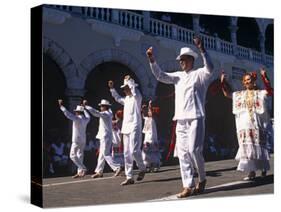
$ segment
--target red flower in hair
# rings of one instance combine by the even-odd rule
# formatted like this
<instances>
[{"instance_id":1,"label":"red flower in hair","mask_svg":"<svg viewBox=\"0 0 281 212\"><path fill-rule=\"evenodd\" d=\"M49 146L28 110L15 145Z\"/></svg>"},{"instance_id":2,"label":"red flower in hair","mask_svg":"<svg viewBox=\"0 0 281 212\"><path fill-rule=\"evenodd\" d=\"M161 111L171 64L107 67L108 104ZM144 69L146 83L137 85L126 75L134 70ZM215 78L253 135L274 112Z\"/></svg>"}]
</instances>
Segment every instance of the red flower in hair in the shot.
<instances>
[{"instance_id":1,"label":"red flower in hair","mask_svg":"<svg viewBox=\"0 0 281 212\"><path fill-rule=\"evenodd\" d=\"M160 108L158 107L152 107L152 112L157 115L159 115L160 111Z\"/></svg>"},{"instance_id":2,"label":"red flower in hair","mask_svg":"<svg viewBox=\"0 0 281 212\"><path fill-rule=\"evenodd\" d=\"M118 110L116 113L117 117L120 119L124 118L123 117L123 111L122 110Z\"/></svg>"},{"instance_id":3,"label":"red flower in hair","mask_svg":"<svg viewBox=\"0 0 281 212\"><path fill-rule=\"evenodd\" d=\"M250 74L252 78L252 79L256 81L257 79L257 73L254 71L250 73Z\"/></svg>"}]
</instances>

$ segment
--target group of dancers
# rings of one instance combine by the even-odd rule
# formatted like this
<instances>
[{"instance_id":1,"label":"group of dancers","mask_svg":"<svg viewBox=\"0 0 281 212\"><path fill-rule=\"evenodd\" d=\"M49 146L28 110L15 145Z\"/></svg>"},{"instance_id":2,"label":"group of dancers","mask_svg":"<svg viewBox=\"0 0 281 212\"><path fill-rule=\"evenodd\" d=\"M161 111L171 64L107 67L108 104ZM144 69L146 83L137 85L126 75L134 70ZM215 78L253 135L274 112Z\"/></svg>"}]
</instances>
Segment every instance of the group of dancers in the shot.
<instances>
[{"instance_id":1,"label":"group of dancers","mask_svg":"<svg viewBox=\"0 0 281 212\"><path fill-rule=\"evenodd\" d=\"M70 158L78 168L75 178L85 176L86 168L83 164L83 151L86 141L86 128L90 118L89 113L99 118L99 129L96 138L100 139L100 146L97 166L93 178L102 177L105 163L106 161L117 177L122 171L122 166L113 159L111 153L113 141L122 136L123 145L124 165L126 178L120 185L127 185L134 184L133 168L134 160L139 170L136 180L141 181L145 176L147 165L158 170L160 163L160 155L157 151L157 134L151 100L147 108L142 106L142 96L133 78L127 75L121 88L125 92L125 97L119 95L115 89L113 80L108 82L108 86L115 101L123 105L123 119L121 128L116 135L116 129L117 123L112 122L113 115L109 101L102 99L99 105L101 110L93 109L85 100L75 109L75 115L71 113L63 106L63 101L59 100L60 108L68 119L73 120L72 144L70 152ZM175 111L173 119L177 122L176 127L176 145L175 149L179 161L183 190L176 195L179 199L203 193L207 184L204 160L202 153L203 149L205 129L205 107L206 95L211 79L214 75L214 67L210 57L205 49L202 40L198 37L194 37L194 44L200 53L203 63L203 67L194 70L194 63L199 54L190 47L183 47L177 57L181 70L173 73L164 72L158 65L154 56L152 46L146 52L152 73L158 81L168 84L173 84L175 88ZM266 147L266 130L269 119L266 103L266 98L274 94L264 68L260 69L261 76L265 86L265 90L258 90L256 86L257 74L247 73L243 76L242 83L245 89L231 93L226 85L226 77L224 73L221 74L221 87L225 96L233 99L233 114L235 115L237 135L239 147L236 157L239 162L237 169L248 173L244 180L251 180L255 178L257 170L261 170L262 176L266 176L266 173L269 169L269 154ZM147 153L154 148L157 154L152 157ZM145 133L143 150L141 150L142 142L142 132ZM194 180L195 170L198 174L198 182ZM144 120L144 126L142 131L142 117Z\"/></svg>"},{"instance_id":2,"label":"group of dancers","mask_svg":"<svg viewBox=\"0 0 281 212\"><path fill-rule=\"evenodd\" d=\"M126 76L124 80L124 84L120 87L124 90L126 97L121 97L114 88L114 82L109 80L108 84L111 93L115 100L124 106L123 115L117 115L117 119L112 122L113 114L110 108L111 106L108 100L102 99L99 105L101 110L97 110L88 105L87 100L83 100L82 104L77 106L74 111L75 115L69 112L63 105L63 100L58 100L59 105L65 116L69 119L73 121L72 144L70 152L70 158L78 168L76 173L72 178L84 177L87 170L83 163L83 152L86 141L86 129L90 119L89 113L99 118L99 129L96 137L100 142L98 161L95 171L91 178L98 178L103 177L103 170L106 162L115 173L114 176L119 176L123 170L122 163L116 161L112 156L112 148L113 144L120 146L122 141L123 146L124 164L126 179L121 185L125 185L134 184L133 173L133 163L135 159L140 171L136 180L139 181L143 179L148 168L158 172L160 165L160 157L157 133L156 124L153 118L153 113L152 102L150 101L148 106L142 105L142 97L140 92L137 87L138 86L130 76ZM142 132L145 133L143 151L141 150L142 142ZM121 128L118 127L121 116L123 118ZM142 118L144 121L144 126L142 131Z\"/></svg>"}]
</instances>

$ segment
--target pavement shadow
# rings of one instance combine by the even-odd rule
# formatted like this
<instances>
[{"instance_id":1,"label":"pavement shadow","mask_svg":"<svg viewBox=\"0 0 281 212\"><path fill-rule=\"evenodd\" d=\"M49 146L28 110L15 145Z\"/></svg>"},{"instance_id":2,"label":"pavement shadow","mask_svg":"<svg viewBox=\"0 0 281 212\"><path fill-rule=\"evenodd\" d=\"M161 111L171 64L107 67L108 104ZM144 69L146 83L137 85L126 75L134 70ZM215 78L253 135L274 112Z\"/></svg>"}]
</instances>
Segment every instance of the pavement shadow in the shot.
<instances>
[{"instance_id":1,"label":"pavement shadow","mask_svg":"<svg viewBox=\"0 0 281 212\"><path fill-rule=\"evenodd\" d=\"M235 167L221 169L209 171L206 172L206 176L215 177L217 177L222 176L222 172L231 171L233 171L237 169L236 165Z\"/></svg>"},{"instance_id":2,"label":"pavement shadow","mask_svg":"<svg viewBox=\"0 0 281 212\"><path fill-rule=\"evenodd\" d=\"M233 185L219 186L221 187L211 188L206 188L206 191L205 189L204 194L212 193L222 191L227 191L240 189L247 188L255 187L269 184L273 184L274 180L274 176L273 175L269 175L265 177L258 177L254 180L247 182Z\"/></svg>"},{"instance_id":3,"label":"pavement shadow","mask_svg":"<svg viewBox=\"0 0 281 212\"><path fill-rule=\"evenodd\" d=\"M152 183L155 182L165 182L174 181L181 180L181 177L176 177L172 178L160 179L155 180L151 180L138 182L138 184Z\"/></svg>"},{"instance_id":4,"label":"pavement shadow","mask_svg":"<svg viewBox=\"0 0 281 212\"><path fill-rule=\"evenodd\" d=\"M170 172L169 171L179 170L181 168L177 167L179 168L174 168L161 170L161 169L154 173Z\"/></svg>"}]
</instances>

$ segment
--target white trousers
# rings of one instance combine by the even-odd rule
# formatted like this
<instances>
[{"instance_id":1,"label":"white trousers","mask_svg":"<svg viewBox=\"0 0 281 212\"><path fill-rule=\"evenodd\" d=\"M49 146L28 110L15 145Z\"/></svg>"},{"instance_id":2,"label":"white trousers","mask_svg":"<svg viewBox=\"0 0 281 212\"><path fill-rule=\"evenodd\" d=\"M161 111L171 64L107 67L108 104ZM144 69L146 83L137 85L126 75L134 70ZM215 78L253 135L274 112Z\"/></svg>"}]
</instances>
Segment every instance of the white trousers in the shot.
<instances>
[{"instance_id":1,"label":"white trousers","mask_svg":"<svg viewBox=\"0 0 281 212\"><path fill-rule=\"evenodd\" d=\"M204 160L202 152L203 151L205 128L205 118L195 119L189 120L190 119L180 120L177 121L176 132L176 136L177 136L176 140L177 146L176 144L180 167L181 175L183 187L187 188L191 188L195 186L194 177L194 167L198 171L199 182L202 182L206 178Z\"/></svg>"},{"instance_id":2,"label":"white trousers","mask_svg":"<svg viewBox=\"0 0 281 212\"><path fill-rule=\"evenodd\" d=\"M133 161L135 160L137 165L141 172L146 170L142 157L141 148L142 141L141 140L141 129L137 129L135 130L129 134L123 134L124 151L124 155L125 169L126 178L129 179L133 178Z\"/></svg>"},{"instance_id":3,"label":"white trousers","mask_svg":"<svg viewBox=\"0 0 281 212\"><path fill-rule=\"evenodd\" d=\"M83 142L80 143L76 142L72 142L71 148L70 151L70 158L77 167L78 167L77 172L78 173L82 171L82 170L86 171L87 170L84 164L83 165L84 153L85 143Z\"/></svg>"},{"instance_id":4,"label":"white trousers","mask_svg":"<svg viewBox=\"0 0 281 212\"><path fill-rule=\"evenodd\" d=\"M106 161L107 163L113 171L116 171L120 166L120 164L118 164L114 161L111 153L112 151L112 143L111 139L107 139L107 138L105 139L101 139L100 142L100 146L98 160L97 165L95 171L97 173L103 173L104 166Z\"/></svg>"}]
</instances>

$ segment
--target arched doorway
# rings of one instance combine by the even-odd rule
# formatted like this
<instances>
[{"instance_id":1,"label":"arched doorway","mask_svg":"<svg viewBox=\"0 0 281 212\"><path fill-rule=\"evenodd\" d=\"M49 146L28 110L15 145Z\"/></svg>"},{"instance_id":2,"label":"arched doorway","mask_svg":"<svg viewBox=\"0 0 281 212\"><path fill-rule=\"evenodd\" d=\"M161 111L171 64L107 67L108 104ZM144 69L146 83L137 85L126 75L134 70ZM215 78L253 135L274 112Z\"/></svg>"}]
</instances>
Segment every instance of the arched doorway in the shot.
<instances>
[{"instance_id":1,"label":"arched doorway","mask_svg":"<svg viewBox=\"0 0 281 212\"><path fill-rule=\"evenodd\" d=\"M125 95L120 87L123 83L124 79L124 76L129 75L132 77L139 86L138 87L141 92L140 82L135 73L126 66L120 63L116 62L105 62L95 67L90 73L87 78L85 85L85 91L86 89L85 98L88 100L89 104L95 108L98 108L98 104L101 99L106 99L110 101L112 105L112 111L115 111L124 107L115 101L112 97L108 87L108 81L113 79L114 83L114 87L121 96Z\"/></svg>"},{"instance_id":2,"label":"arched doorway","mask_svg":"<svg viewBox=\"0 0 281 212\"><path fill-rule=\"evenodd\" d=\"M234 157L238 146L236 135L235 121L234 116L232 113L232 100L225 97L224 96L221 90L221 86L219 78L211 83L208 89L206 97L206 103L205 107L206 111L206 121L205 119L206 127L204 152L205 160L216 160ZM230 86L227 84L228 88L231 90Z\"/></svg>"},{"instance_id":3,"label":"arched doorway","mask_svg":"<svg viewBox=\"0 0 281 212\"><path fill-rule=\"evenodd\" d=\"M206 34L214 36L216 35L223 40L229 41L230 42L231 41L231 37L229 29L230 21L230 17L223 16L205 15L201 15L200 18L199 23L201 30L201 32Z\"/></svg>"},{"instance_id":4,"label":"arched doorway","mask_svg":"<svg viewBox=\"0 0 281 212\"><path fill-rule=\"evenodd\" d=\"M274 48L273 50L274 44L274 28L273 24L269 24L266 29L265 34L265 53L271 55L275 54L274 53Z\"/></svg>"},{"instance_id":5,"label":"arched doorway","mask_svg":"<svg viewBox=\"0 0 281 212\"><path fill-rule=\"evenodd\" d=\"M174 85L165 84L160 82L158 82L156 89L155 95L155 99L153 103L160 108L160 113L156 120L158 132L158 137L161 148L163 150L162 155L162 160L165 164L169 164L174 162L174 157L170 156L168 161L165 160L166 157L168 153L173 131L173 119L175 108L175 92Z\"/></svg>"},{"instance_id":6,"label":"arched doorway","mask_svg":"<svg viewBox=\"0 0 281 212\"><path fill-rule=\"evenodd\" d=\"M140 82L135 73L126 66L120 63L116 62L104 62L104 63L97 65L89 74L86 81L85 86L86 92L85 97L88 101L89 105L96 109L99 109L98 105L101 99L105 99L109 100L112 105L111 108L114 114L118 109L123 109L123 106L115 101L111 95L108 86L108 81L113 79L114 83L114 87L121 96L125 96L120 86L123 84L124 76L129 75L138 83L141 92ZM88 135L91 139L95 139L98 130L99 118L92 117L88 125L87 130ZM106 164L105 172L109 170L109 168ZM90 167L92 166L87 166Z\"/></svg>"},{"instance_id":7,"label":"arched doorway","mask_svg":"<svg viewBox=\"0 0 281 212\"><path fill-rule=\"evenodd\" d=\"M67 108L67 100L65 96L66 82L64 75L59 67L48 55L44 54L43 57L43 135L44 165L44 169L43 171L44 177L48 177L51 173L49 167L52 154L51 144L60 141L65 142L71 142L71 132L69 132L69 122L64 116L60 110L58 104L57 99L63 99ZM55 167L53 174L57 174ZM37 101L41 101L40 99Z\"/></svg>"},{"instance_id":8,"label":"arched doorway","mask_svg":"<svg viewBox=\"0 0 281 212\"><path fill-rule=\"evenodd\" d=\"M255 50L259 51L261 50L260 46L259 39L260 32L259 27L255 19L253 18L249 18L239 17L238 20L237 24L238 28L237 35L237 44L244 47L251 48Z\"/></svg>"},{"instance_id":9,"label":"arched doorway","mask_svg":"<svg viewBox=\"0 0 281 212\"><path fill-rule=\"evenodd\" d=\"M43 128L45 133L50 134L54 132L66 132L67 128L68 121L64 117L61 112L59 108L57 100L62 99L64 100L64 104L67 108L67 100L65 94L66 85L66 81L64 76L62 72L58 66L48 55L44 55L43 64Z\"/></svg>"}]
</instances>

